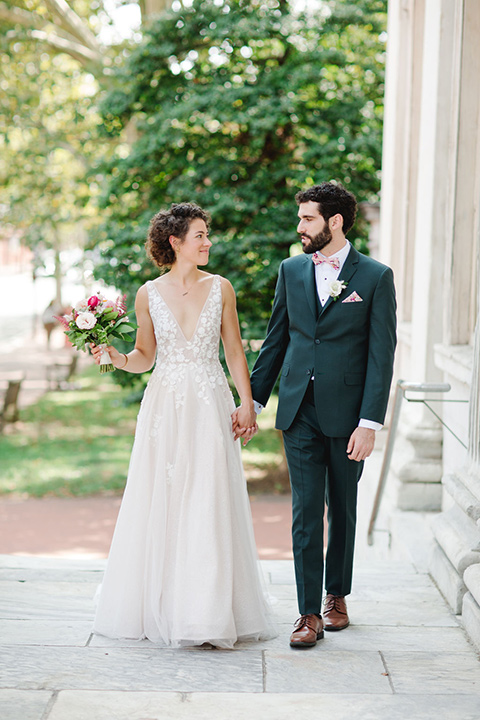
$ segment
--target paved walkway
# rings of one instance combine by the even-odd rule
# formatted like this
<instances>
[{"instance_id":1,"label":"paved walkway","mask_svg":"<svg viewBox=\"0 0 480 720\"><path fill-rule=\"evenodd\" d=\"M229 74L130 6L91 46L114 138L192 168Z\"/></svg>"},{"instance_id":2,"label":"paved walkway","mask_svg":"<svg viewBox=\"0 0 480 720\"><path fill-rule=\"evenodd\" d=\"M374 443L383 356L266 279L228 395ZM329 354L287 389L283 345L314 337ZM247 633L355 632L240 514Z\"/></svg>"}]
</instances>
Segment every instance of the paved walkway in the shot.
<instances>
[{"instance_id":1,"label":"paved walkway","mask_svg":"<svg viewBox=\"0 0 480 720\"><path fill-rule=\"evenodd\" d=\"M106 561L87 557L32 557L5 555L0 557L0 717L4 720L158 720L209 719L241 720L333 717L337 720L477 720L480 716L480 665L476 653L425 570L424 560L429 538L420 534L422 525L404 513L398 522L404 523L403 535L409 542L391 550L382 518L373 548L366 545L365 534L381 453L376 451L361 482L357 552L353 592L348 601L352 625L340 633L330 633L311 650L294 652L287 645L292 623L297 615L292 562L287 560L262 560L262 567L279 627L279 637L270 642L240 645L233 651L197 649L172 650L145 642L112 641L92 636L93 597Z\"/></svg>"},{"instance_id":2,"label":"paved walkway","mask_svg":"<svg viewBox=\"0 0 480 720\"><path fill-rule=\"evenodd\" d=\"M76 498L71 497L63 498L56 497L34 498L0 497L0 554L59 557L77 557L99 559L107 557L121 500L119 494ZM250 498L257 548L260 559L291 559L291 496L267 496L255 495Z\"/></svg>"}]
</instances>

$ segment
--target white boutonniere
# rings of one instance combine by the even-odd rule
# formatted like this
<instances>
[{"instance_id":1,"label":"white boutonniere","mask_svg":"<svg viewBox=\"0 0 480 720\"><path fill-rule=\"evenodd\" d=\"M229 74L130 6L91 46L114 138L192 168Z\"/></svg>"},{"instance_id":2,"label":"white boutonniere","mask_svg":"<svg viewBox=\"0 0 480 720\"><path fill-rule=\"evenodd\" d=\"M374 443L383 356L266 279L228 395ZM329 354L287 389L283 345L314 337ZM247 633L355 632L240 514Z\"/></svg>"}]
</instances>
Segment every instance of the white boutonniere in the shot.
<instances>
[{"instance_id":1,"label":"white boutonniere","mask_svg":"<svg viewBox=\"0 0 480 720\"><path fill-rule=\"evenodd\" d=\"M336 301L343 290L347 287L347 283L341 280L335 280L330 283L329 292L330 297L332 297L334 302Z\"/></svg>"}]
</instances>

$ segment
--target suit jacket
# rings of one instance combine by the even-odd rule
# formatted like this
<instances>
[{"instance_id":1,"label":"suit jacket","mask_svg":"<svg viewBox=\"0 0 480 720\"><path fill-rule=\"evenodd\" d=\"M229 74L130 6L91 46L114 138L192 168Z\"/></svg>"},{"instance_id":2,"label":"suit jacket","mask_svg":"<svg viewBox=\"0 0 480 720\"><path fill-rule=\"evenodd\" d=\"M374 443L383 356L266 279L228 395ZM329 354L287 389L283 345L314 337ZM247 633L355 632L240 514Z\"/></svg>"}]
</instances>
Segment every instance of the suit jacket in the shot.
<instances>
[{"instance_id":1,"label":"suit jacket","mask_svg":"<svg viewBox=\"0 0 480 720\"><path fill-rule=\"evenodd\" d=\"M361 418L384 423L392 376L396 334L396 304L392 269L358 252L351 247L338 279L349 283L335 302L331 296L323 308L317 304L314 264L310 255L300 255L284 260L281 265L267 334L251 376L252 393L255 400L265 406L281 370L276 427L284 431L292 424L313 374L314 376L315 403L320 429L328 437L347 437L352 433ZM341 302L355 291L361 297L361 302Z\"/></svg>"}]
</instances>

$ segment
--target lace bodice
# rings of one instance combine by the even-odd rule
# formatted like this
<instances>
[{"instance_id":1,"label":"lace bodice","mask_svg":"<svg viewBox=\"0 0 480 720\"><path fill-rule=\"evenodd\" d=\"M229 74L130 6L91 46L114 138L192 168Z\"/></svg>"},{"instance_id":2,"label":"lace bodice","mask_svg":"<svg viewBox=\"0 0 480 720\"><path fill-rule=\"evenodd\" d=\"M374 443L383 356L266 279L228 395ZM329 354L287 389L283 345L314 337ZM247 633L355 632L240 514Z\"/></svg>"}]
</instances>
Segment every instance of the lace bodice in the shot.
<instances>
[{"instance_id":1,"label":"lace bodice","mask_svg":"<svg viewBox=\"0 0 480 720\"><path fill-rule=\"evenodd\" d=\"M198 396L208 402L207 384L211 387L220 386L229 393L228 385L219 358L219 347L222 312L222 296L220 276L214 275L209 293L199 317L193 336L190 340L186 339L174 315L152 281L147 282L150 314L153 322L157 346L157 355L156 364L150 382L159 382L177 394L177 404L183 403L185 377L187 372L193 373Z\"/></svg>"}]
</instances>

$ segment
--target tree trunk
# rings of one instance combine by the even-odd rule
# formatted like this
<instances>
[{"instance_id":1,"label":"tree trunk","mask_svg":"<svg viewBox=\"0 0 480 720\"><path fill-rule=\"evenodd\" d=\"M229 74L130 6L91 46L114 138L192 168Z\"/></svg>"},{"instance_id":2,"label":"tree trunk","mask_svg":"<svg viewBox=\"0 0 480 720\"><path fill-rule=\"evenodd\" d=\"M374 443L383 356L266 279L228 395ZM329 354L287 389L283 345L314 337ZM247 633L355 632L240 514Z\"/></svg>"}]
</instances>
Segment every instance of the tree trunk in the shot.
<instances>
[{"instance_id":1,"label":"tree trunk","mask_svg":"<svg viewBox=\"0 0 480 720\"><path fill-rule=\"evenodd\" d=\"M166 10L171 7L172 0L141 0L140 6L142 13L142 24L148 19L152 17L157 16Z\"/></svg>"},{"instance_id":2,"label":"tree trunk","mask_svg":"<svg viewBox=\"0 0 480 720\"><path fill-rule=\"evenodd\" d=\"M62 271L60 253L60 241L55 231L53 243L54 255L54 266L55 288L55 300L59 307L63 307L62 296Z\"/></svg>"}]
</instances>

